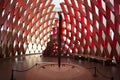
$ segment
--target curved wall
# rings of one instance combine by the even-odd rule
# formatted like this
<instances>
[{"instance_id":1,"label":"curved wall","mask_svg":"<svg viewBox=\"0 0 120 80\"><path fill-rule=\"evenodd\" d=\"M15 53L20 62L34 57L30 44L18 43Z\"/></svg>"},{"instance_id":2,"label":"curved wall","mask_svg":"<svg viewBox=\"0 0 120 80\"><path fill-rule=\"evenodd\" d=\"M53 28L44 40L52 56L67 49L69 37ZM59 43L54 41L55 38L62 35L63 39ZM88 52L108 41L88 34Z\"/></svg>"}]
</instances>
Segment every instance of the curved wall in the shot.
<instances>
[{"instance_id":1,"label":"curved wall","mask_svg":"<svg viewBox=\"0 0 120 80\"><path fill-rule=\"evenodd\" d=\"M112 59L113 61L118 62L120 61L120 0L64 0L64 2L60 4L62 9L62 14L64 21L63 20L62 31L62 43L63 49L64 51L74 55L86 55L89 57L96 57L108 59ZM0 0L0 52L0 57L7 57L20 55L24 54L41 53L43 52L47 45L50 39L50 35L54 34L53 29L53 28L57 26L55 23L56 17L56 12L53 11L55 5L52 4L52 0Z\"/></svg>"},{"instance_id":2,"label":"curved wall","mask_svg":"<svg viewBox=\"0 0 120 80\"><path fill-rule=\"evenodd\" d=\"M63 24L63 32L62 30L63 36L63 40L65 43L64 47L69 53L77 55L85 55L89 57L95 57L109 59L113 59L113 61L118 62L120 61L120 1L118 0L63 0L66 1L60 4L62 9L62 15L64 19Z\"/></svg>"},{"instance_id":3,"label":"curved wall","mask_svg":"<svg viewBox=\"0 0 120 80\"><path fill-rule=\"evenodd\" d=\"M0 57L7 57L21 55L25 54L42 53L42 52L46 47L47 43L50 39L50 35L53 34L52 28L55 27L54 24L54 20L56 20L55 16L56 14L57 13L53 11L55 5L51 4L52 2L52 0L0 0L0 42L1 48Z\"/></svg>"}]
</instances>

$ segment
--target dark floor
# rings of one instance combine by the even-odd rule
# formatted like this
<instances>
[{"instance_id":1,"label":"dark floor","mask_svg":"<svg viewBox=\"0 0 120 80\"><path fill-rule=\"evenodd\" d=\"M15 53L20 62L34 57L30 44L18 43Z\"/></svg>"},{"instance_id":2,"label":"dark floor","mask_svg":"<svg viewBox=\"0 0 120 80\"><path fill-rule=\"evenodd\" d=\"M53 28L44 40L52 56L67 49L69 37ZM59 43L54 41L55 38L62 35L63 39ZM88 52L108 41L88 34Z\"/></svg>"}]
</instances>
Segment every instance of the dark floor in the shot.
<instances>
[{"instance_id":1,"label":"dark floor","mask_svg":"<svg viewBox=\"0 0 120 80\"><path fill-rule=\"evenodd\" d=\"M0 80L10 80L11 76L12 68L20 70L24 70L30 68L32 66L37 63L48 62L56 62L57 64L57 58L53 57L41 57L38 55L31 55L27 56L21 57L16 58L0 59ZM120 67L119 65L113 66L103 66L102 64L93 62L84 61L71 59L69 58L62 58L62 62L65 63L71 63L79 65L86 68L90 68L95 67L97 68L97 73L96 71L97 77L93 77L95 78L92 80L113 80L108 78L113 76L114 78L112 79L116 80L120 80ZM94 69L88 69L93 75L94 75ZM16 79L17 80L17 78L14 74L14 76Z\"/></svg>"}]
</instances>

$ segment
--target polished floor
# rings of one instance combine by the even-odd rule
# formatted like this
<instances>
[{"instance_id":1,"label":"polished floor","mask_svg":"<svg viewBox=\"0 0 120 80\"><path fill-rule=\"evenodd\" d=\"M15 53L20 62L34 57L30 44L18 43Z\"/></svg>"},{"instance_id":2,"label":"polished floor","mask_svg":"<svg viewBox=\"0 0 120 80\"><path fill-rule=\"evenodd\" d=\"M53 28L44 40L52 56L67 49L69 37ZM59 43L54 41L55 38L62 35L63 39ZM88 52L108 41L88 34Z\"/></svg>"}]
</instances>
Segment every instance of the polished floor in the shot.
<instances>
[{"instance_id":1,"label":"polished floor","mask_svg":"<svg viewBox=\"0 0 120 80\"><path fill-rule=\"evenodd\" d=\"M39 55L32 55L26 56L22 57L24 56L14 58L2 59L0 59L0 80L9 80L11 79L12 69L15 69L20 71L25 70L31 67L37 63L41 64L42 63L48 63L52 62L57 63L57 58L53 57L43 57L38 54ZM120 65L112 66L105 66L99 63L84 61L80 60L76 60L69 58L62 58L62 63L70 63L86 68L90 71L93 76L93 80L112 80L111 78L112 76L114 80L120 80ZM35 72L29 71L30 72L25 71L27 72L20 72L20 75L23 74L25 75L21 76L23 78L19 78L19 74L18 76L19 73L15 73L13 74L15 79L18 80L22 79L26 80L30 79L28 80L33 80L28 78L27 78L28 73L30 73L29 77L30 75L33 79L34 80L40 80L38 79L34 79L35 75L31 74ZM94 67L96 67L96 77L94 77L95 72ZM41 76L36 74L38 73L35 73L36 75L37 76ZM86 77L86 75L83 76Z\"/></svg>"}]
</instances>

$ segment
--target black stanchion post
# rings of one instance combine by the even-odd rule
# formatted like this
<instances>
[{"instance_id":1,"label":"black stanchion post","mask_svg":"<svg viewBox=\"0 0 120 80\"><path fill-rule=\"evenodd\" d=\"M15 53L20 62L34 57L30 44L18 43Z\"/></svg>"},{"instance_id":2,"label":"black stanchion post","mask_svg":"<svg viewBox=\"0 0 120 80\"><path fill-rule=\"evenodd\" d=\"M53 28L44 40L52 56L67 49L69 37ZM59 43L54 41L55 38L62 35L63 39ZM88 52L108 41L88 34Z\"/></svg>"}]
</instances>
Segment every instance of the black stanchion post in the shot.
<instances>
[{"instance_id":1,"label":"black stanchion post","mask_svg":"<svg viewBox=\"0 0 120 80\"><path fill-rule=\"evenodd\" d=\"M97 77L96 68L95 66L94 69L94 75L92 76Z\"/></svg>"},{"instance_id":2,"label":"black stanchion post","mask_svg":"<svg viewBox=\"0 0 120 80\"><path fill-rule=\"evenodd\" d=\"M11 79L9 80L14 80L13 77L14 77L13 74L13 68L11 74Z\"/></svg>"},{"instance_id":3,"label":"black stanchion post","mask_svg":"<svg viewBox=\"0 0 120 80\"><path fill-rule=\"evenodd\" d=\"M112 78L111 76L111 80L114 80L113 76Z\"/></svg>"},{"instance_id":4,"label":"black stanchion post","mask_svg":"<svg viewBox=\"0 0 120 80\"><path fill-rule=\"evenodd\" d=\"M14 80L13 77L14 77L13 72L13 68L11 74L11 79L9 80Z\"/></svg>"},{"instance_id":5,"label":"black stanchion post","mask_svg":"<svg viewBox=\"0 0 120 80\"><path fill-rule=\"evenodd\" d=\"M38 65L37 63L30 68L26 70L21 71L19 70L13 70L13 68L11 72L11 76L10 80L16 80L14 77L14 71L19 72L25 72L32 69L34 67Z\"/></svg>"},{"instance_id":6,"label":"black stanchion post","mask_svg":"<svg viewBox=\"0 0 120 80\"><path fill-rule=\"evenodd\" d=\"M9 80L17 80L15 79L14 78L14 70L12 69L11 75L11 79Z\"/></svg>"},{"instance_id":7,"label":"black stanchion post","mask_svg":"<svg viewBox=\"0 0 120 80\"><path fill-rule=\"evenodd\" d=\"M35 66L39 65L37 64L36 62Z\"/></svg>"}]
</instances>

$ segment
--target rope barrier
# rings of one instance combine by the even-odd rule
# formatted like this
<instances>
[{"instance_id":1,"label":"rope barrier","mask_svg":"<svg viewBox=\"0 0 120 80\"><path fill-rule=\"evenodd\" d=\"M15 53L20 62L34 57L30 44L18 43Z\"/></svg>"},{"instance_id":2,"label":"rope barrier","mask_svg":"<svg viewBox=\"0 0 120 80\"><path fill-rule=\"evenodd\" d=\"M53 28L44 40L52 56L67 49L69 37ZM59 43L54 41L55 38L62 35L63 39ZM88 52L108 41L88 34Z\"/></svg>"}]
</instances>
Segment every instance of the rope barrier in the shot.
<instances>
[{"instance_id":1,"label":"rope barrier","mask_svg":"<svg viewBox=\"0 0 120 80\"><path fill-rule=\"evenodd\" d=\"M94 69L96 67L89 67L91 68L86 68L89 69Z\"/></svg>"},{"instance_id":2,"label":"rope barrier","mask_svg":"<svg viewBox=\"0 0 120 80\"><path fill-rule=\"evenodd\" d=\"M30 70L36 66L38 65L36 64L31 67L25 70L14 70L12 71L21 72L25 72Z\"/></svg>"},{"instance_id":3,"label":"rope barrier","mask_svg":"<svg viewBox=\"0 0 120 80\"><path fill-rule=\"evenodd\" d=\"M11 79L9 80L16 80L14 77L14 71L19 72L25 72L30 70L39 64L37 64L36 62L36 64L29 68L25 70L16 70L12 69L11 75Z\"/></svg>"},{"instance_id":4,"label":"rope barrier","mask_svg":"<svg viewBox=\"0 0 120 80\"><path fill-rule=\"evenodd\" d=\"M95 67L92 67L88 68L85 69L94 69L94 72L93 76L96 77L97 76L97 72L98 73L103 77L107 79L114 80L114 78L112 77L107 76L103 74ZM14 71L17 72L25 72L30 70L36 66L41 64L37 64L36 62L36 64L29 68L25 70L18 70L12 69L11 74L11 79L9 80L16 80L14 77Z\"/></svg>"},{"instance_id":5,"label":"rope barrier","mask_svg":"<svg viewBox=\"0 0 120 80\"><path fill-rule=\"evenodd\" d=\"M99 74L105 78L112 80L114 80L114 78L112 77L107 76L103 74L98 70L96 68L96 70Z\"/></svg>"},{"instance_id":6,"label":"rope barrier","mask_svg":"<svg viewBox=\"0 0 120 80\"><path fill-rule=\"evenodd\" d=\"M93 76L96 77L97 75L96 71L96 67L91 67L86 69L94 69L94 73Z\"/></svg>"},{"instance_id":7,"label":"rope barrier","mask_svg":"<svg viewBox=\"0 0 120 80\"><path fill-rule=\"evenodd\" d=\"M103 77L107 79L114 80L114 77L110 77L103 74L95 67L91 67L86 69L94 69L94 75L92 76L96 77L97 76L97 72L98 73Z\"/></svg>"}]
</instances>

